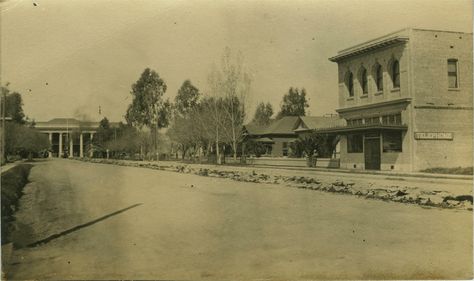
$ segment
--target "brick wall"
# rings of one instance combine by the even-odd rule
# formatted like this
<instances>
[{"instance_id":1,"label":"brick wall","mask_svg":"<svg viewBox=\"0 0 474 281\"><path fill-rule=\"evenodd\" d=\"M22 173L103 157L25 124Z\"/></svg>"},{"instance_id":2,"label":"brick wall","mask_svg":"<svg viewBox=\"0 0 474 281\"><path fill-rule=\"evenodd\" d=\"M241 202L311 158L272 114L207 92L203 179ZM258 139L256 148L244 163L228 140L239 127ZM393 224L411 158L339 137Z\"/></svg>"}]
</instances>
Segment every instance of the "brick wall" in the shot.
<instances>
[{"instance_id":1,"label":"brick wall","mask_svg":"<svg viewBox=\"0 0 474 281\"><path fill-rule=\"evenodd\" d=\"M453 132L453 140L414 140L415 144L415 170L420 170L435 167L456 167L461 166L463 167L472 166L472 155L473 139L472 126L473 114L472 110L435 109L426 108L424 109L416 109L415 132Z\"/></svg>"},{"instance_id":2,"label":"brick wall","mask_svg":"<svg viewBox=\"0 0 474 281\"><path fill-rule=\"evenodd\" d=\"M419 170L434 167L443 167L472 166L472 140L473 118L472 111L473 99L472 92L473 88L472 73L472 34L419 30L413 29L411 37L411 43L413 63L414 119L413 132L452 132L454 136L453 140L414 140L415 146L415 170ZM458 69L459 89L448 89L447 59L458 59Z\"/></svg>"},{"instance_id":3,"label":"brick wall","mask_svg":"<svg viewBox=\"0 0 474 281\"><path fill-rule=\"evenodd\" d=\"M411 53L413 66L414 96L416 105L435 104L433 105L472 106L473 101L472 96L472 49L472 34L450 32L428 31L424 31L413 29L410 41ZM448 88L447 59L458 59L458 67L459 89L453 90Z\"/></svg>"}]
</instances>

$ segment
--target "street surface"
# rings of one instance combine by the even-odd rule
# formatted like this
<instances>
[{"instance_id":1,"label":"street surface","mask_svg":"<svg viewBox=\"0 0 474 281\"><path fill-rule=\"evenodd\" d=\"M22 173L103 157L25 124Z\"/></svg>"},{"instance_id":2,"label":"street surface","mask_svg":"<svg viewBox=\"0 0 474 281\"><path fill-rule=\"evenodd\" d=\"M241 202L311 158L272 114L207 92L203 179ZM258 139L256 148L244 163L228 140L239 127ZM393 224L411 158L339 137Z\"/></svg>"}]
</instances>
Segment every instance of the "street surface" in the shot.
<instances>
[{"instance_id":1,"label":"street surface","mask_svg":"<svg viewBox=\"0 0 474 281\"><path fill-rule=\"evenodd\" d=\"M17 216L18 229L14 236L19 248L13 251L7 270L7 279L235 279L472 279L472 211L441 209L363 199L352 196L289 188L279 185L237 182L230 180L139 168L87 163L68 160L56 159L37 164L32 170Z\"/></svg>"}]
</instances>

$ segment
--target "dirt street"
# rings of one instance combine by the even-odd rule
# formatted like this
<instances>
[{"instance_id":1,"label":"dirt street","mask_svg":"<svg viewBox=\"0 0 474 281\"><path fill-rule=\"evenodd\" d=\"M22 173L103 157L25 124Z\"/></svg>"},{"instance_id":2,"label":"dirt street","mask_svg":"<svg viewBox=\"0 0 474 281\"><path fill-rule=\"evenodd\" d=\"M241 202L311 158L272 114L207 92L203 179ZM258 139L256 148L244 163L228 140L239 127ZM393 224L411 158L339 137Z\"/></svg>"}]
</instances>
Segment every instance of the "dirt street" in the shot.
<instances>
[{"instance_id":1,"label":"dirt street","mask_svg":"<svg viewBox=\"0 0 474 281\"><path fill-rule=\"evenodd\" d=\"M294 279L472 279L472 211L432 208L363 199L352 196L289 188L279 185L237 182L227 179L214 178L147 169L88 163L57 159L37 164L32 170L17 216L18 228L14 238L18 247L8 259L7 279Z\"/></svg>"}]
</instances>

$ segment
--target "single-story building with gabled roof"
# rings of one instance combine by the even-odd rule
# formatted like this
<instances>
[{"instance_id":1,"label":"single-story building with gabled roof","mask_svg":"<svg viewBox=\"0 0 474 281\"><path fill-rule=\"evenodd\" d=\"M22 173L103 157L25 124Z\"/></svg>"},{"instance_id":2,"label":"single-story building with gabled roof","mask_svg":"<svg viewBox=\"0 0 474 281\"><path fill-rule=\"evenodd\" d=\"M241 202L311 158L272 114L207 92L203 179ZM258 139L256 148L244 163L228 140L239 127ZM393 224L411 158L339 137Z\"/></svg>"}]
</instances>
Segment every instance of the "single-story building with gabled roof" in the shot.
<instances>
[{"instance_id":1,"label":"single-story building with gabled roof","mask_svg":"<svg viewBox=\"0 0 474 281\"><path fill-rule=\"evenodd\" d=\"M274 119L270 120L270 124L265 126L252 123L247 124L243 126L243 134L248 139L263 144L266 148L264 155L275 157L289 156L291 151L290 147L290 143L295 141L299 135L321 129L341 126L344 120L335 115L333 116L286 116L277 120Z\"/></svg>"},{"instance_id":2,"label":"single-story building with gabled roof","mask_svg":"<svg viewBox=\"0 0 474 281\"><path fill-rule=\"evenodd\" d=\"M333 128L343 126L345 125L345 121L336 115L332 115L330 116L301 116L297 127L294 131L298 134L320 130Z\"/></svg>"}]
</instances>

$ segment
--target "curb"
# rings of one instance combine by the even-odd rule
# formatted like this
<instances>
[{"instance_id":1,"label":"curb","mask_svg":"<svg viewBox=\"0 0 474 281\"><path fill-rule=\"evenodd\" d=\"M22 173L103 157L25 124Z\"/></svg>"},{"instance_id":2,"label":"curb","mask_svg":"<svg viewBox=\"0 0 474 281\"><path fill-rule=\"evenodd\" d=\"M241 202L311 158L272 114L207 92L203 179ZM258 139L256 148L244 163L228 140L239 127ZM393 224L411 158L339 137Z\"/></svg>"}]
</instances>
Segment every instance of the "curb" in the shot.
<instances>
[{"instance_id":1,"label":"curb","mask_svg":"<svg viewBox=\"0 0 474 281\"><path fill-rule=\"evenodd\" d=\"M26 160L24 159L20 160L18 160L14 162L8 163L2 166L0 166L0 174L2 174L7 171L15 167L16 166L26 162Z\"/></svg>"},{"instance_id":2,"label":"curb","mask_svg":"<svg viewBox=\"0 0 474 281\"><path fill-rule=\"evenodd\" d=\"M226 164L225 166L245 167L262 168L267 168L287 170L309 171L320 172L336 173L357 174L387 176L411 177L418 178L425 178L463 180L473 180L473 176L469 175L454 175L446 174L424 173L403 173L379 171L357 170L346 170L334 168L334 169L315 168L299 167L286 166L266 165L242 165L242 166L230 164Z\"/></svg>"},{"instance_id":3,"label":"curb","mask_svg":"<svg viewBox=\"0 0 474 281\"><path fill-rule=\"evenodd\" d=\"M1 264L2 268L2 280L6 280L6 272L8 272L8 267L10 264L13 251L13 243L11 242L9 243L7 243L1 246L2 258Z\"/></svg>"}]
</instances>

